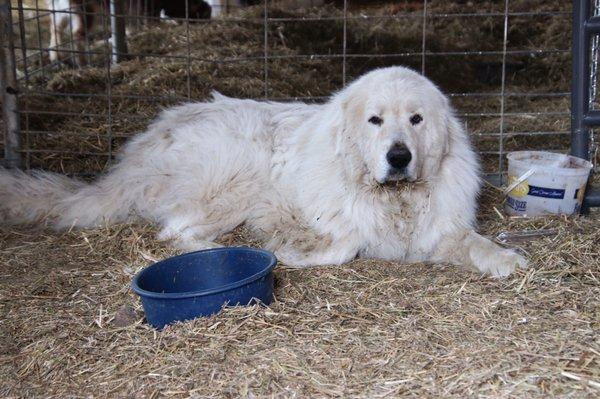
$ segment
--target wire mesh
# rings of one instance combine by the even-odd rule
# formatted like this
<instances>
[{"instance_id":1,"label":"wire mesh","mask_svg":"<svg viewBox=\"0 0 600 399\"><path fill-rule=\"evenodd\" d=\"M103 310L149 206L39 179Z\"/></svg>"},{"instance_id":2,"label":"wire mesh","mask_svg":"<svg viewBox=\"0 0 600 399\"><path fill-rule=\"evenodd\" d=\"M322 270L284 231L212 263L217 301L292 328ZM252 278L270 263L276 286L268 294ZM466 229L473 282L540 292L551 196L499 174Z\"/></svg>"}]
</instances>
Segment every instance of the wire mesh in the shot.
<instances>
[{"instance_id":1,"label":"wire mesh","mask_svg":"<svg viewBox=\"0 0 600 399\"><path fill-rule=\"evenodd\" d=\"M109 166L125 139L144 129L161 108L191 100L206 100L213 88L230 96L283 101L325 102L329 94L370 69L390 65L407 65L433 79L451 98L457 112L467 126L480 153L486 175L502 176L507 151L523 149L567 150L569 145L570 3L558 0L406 1L315 0L211 1L212 18L206 19L206 4L199 0L124 0L122 13L111 12L110 1L20 0L11 2L15 54L22 141L20 150L26 168L40 168L78 175L94 175ZM114 22L126 25L126 55L115 47ZM53 28L58 42L49 42Z\"/></svg>"}]
</instances>

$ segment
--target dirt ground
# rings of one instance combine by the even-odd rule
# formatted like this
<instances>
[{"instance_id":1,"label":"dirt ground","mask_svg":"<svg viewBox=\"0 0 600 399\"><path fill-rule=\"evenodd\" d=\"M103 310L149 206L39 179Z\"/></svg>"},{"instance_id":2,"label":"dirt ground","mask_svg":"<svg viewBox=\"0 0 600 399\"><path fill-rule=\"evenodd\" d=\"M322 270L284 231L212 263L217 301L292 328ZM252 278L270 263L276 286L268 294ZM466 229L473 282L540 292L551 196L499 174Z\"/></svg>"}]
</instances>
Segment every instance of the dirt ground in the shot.
<instances>
[{"instance_id":1,"label":"dirt ground","mask_svg":"<svg viewBox=\"0 0 600 399\"><path fill-rule=\"evenodd\" d=\"M174 253L155 239L151 227L124 225L103 229L57 233L27 229L2 229L0 240L0 397L29 397L359 397L597 397L600 392L600 213L582 217L523 220L503 218L494 210L501 207L500 197L487 189L481 212L481 232L494 237L498 232L531 229L551 230L552 235L518 243L531 260L531 268L503 280L487 278L447 265L406 264L358 260L343 266L292 270L280 264L276 269L276 300L271 306L228 309L213 317L175 325L159 333L144 323L142 308L129 286L133 274L153 261ZM222 238L224 245L251 243L241 230Z\"/></svg>"}]
</instances>

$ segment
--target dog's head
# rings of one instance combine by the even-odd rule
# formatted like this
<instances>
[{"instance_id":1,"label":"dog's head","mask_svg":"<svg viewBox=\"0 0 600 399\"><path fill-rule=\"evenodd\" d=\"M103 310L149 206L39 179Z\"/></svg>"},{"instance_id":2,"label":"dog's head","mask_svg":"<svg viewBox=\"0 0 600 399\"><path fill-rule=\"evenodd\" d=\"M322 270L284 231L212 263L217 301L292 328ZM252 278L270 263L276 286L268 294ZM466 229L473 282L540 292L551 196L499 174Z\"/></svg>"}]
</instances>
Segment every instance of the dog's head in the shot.
<instances>
[{"instance_id":1,"label":"dog's head","mask_svg":"<svg viewBox=\"0 0 600 399\"><path fill-rule=\"evenodd\" d=\"M464 134L459 122L455 119L448 100L433 83L421 75L409 69L401 67L391 67L373 71L361 77L336 95L333 101L341 110L342 121L338 130L337 145L339 152L343 147L360 157L366 173L371 181L384 183L404 180L408 181L425 180L436 176L442 159L448 151L451 136Z\"/></svg>"}]
</instances>

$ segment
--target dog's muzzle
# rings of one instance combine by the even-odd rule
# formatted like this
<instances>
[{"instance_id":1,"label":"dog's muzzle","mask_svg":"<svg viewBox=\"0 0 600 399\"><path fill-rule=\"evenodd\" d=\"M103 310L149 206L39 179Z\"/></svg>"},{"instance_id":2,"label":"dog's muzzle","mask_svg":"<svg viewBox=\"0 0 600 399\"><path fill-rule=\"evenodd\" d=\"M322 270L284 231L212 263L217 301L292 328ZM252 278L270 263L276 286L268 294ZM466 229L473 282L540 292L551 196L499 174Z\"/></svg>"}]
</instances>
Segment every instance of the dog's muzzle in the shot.
<instances>
[{"instance_id":1,"label":"dog's muzzle","mask_svg":"<svg viewBox=\"0 0 600 399\"><path fill-rule=\"evenodd\" d=\"M407 173L408 166L412 159L412 155L407 146L403 143L395 143L386 154L386 159L390 167L386 181L395 181L404 179L409 177Z\"/></svg>"}]
</instances>

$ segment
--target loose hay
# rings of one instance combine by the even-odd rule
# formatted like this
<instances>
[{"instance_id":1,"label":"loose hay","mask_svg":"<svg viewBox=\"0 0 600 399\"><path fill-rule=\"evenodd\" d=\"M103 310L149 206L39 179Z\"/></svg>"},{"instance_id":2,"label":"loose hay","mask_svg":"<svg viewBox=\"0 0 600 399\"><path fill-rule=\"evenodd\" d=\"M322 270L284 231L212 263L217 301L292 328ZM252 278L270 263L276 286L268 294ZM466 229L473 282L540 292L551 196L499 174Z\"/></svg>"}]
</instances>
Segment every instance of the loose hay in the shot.
<instances>
[{"instance_id":1,"label":"loose hay","mask_svg":"<svg viewBox=\"0 0 600 399\"><path fill-rule=\"evenodd\" d=\"M444 396L596 397L600 380L600 214L596 211L590 217L511 219L501 214L501 199L496 190L485 191L480 219L482 232L493 237L500 232L533 229L556 230L556 234L525 241L521 246L532 260L532 268L503 281L486 278L447 265L433 266L359 260L344 266L294 270L280 264L276 270L276 301L269 307L229 308L219 315L177 325L158 332L145 325L140 303L128 286L134 273L149 263L176 253L155 240L153 227L121 225L103 229L57 233L27 229L0 229L0 395L15 397L159 397L323 397ZM187 97L187 62L152 58L127 61L112 71L113 94L174 96L170 101L116 100L113 105L113 145L145 127L160 107ZM22 123L30 129L57 133L25 137L30 147L99 152L108 151L106 100L29 96L23 109L98 113L98 117L32 114ZM211 61L229 57L263 55L261 9L246 11L253 21L219 22L192 28L191 55ZM274 60L269 62L270 96L324 96L341 85L341 63L329 60ZM262 60L243 64L197 63L190 64L192 99L204 99L212 88L237 97L263 96ZM388 52L421 50L420 17L399 22L349 20L349 52ZM273 23L268 37L275 55L340 52L341 22L326 21L318 23ZM508 57L511 91L568 91L569 56ZM448 20L432 24L426 39L430 50L496 49L502 34L502 19L490 19L480 26ZM429 62L428 72L448 91L492 91L498 88L498 59L481 57L477 62ZM560 17L511 20L510 45L561 48L569 45L568 24ZM64 70L32 84L54 92L105 92L107 83L101 64L78 71ZM185 54L187 47L182 27L163 28L160 33L149 30L131 38L130 49L164 55ZM31 166L70 172L100 171L105 165L106 157L47 154L31 156ZM568 130L568 117L507 118L507 131ZM566 99L508 99L506 111L569 111ZM498 118L471 118L467 120L481 150L493 150L498 138L480 137L476 134L497 130ZM429 2L435 12L503 11L503 1L460 4ZM569 10L570 2L513 0L512 11ZM498 98L453 99L461 111L497 112ZM512 137L504 148L567 146L564 139ZM347 64L350 77L380 64L381 60L363 59ZM254 244L242 229L221 238L223 245ZM340 15L339 9L312 10L310 15ZM419 59L385 60L420 66ZM497 159L484 157L488 169L493 170ZM279 10L270 16L288 16Z\"/></svg>"},{"instance_id":2,"label":"loose hay","mask_svg":"<svg viewBox=\"0 0 600 399\"><path fill-rule=\"evenodd\" d=\"M117 397L316 397L451 396L592 397L597 395L600 378L600 282L600 220L597 212L588 217L552 217L529 220L503 218L493 210L501 203L496 191L486 190L480 219L482 232L494 237L498 232L531 229L554 229L558 234L525 242L522 247L532 259L532 268L505 280L488 279L450 266L404 265L390 262L358 260L344 266L294 270L279 264L276 270L276 301L269 307L230 308L216 316L176 325L158 333L144 323L141 305L128 286L133 274L149 263L175 253L154 239L152 227L123 225L102 229L56 233L26 229L4 229L0 234L0 376L0 395L59 397L106 396ZM227 245L250 243L243 228L220 239ZM123 312L131 315L123 324Z\"/></svg>"}]
</instances>

